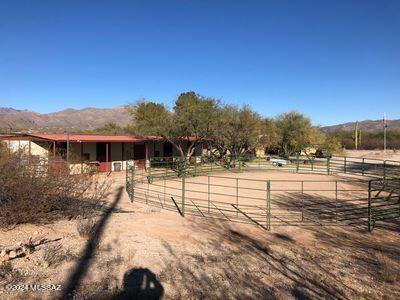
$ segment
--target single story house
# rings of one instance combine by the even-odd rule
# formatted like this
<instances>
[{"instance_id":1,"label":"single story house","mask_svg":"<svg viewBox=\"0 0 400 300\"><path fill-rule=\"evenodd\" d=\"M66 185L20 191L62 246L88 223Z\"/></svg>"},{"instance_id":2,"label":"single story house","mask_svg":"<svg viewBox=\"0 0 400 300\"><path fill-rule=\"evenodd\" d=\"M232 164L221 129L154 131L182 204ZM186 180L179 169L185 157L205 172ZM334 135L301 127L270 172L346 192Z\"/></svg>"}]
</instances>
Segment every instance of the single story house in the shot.
<instances>
[{"instance_id":1,"label":"single story house","mask_svg":"<svg viewBox=\"0 0 400 300\"><path fill-rule=\"evenodd\" d=\"M88 168L95 168L100 172L121 171L125 169L127 161L134 161L139 168L145 168L149 166L151 158L166 159L179 156L178 152L172 144L159 137L152 136L146 137L120 136L115 136L91 134L49 134L17 134L0 136L0 140L5 142L10 152L23 151L33 159L51 159L55 158L68 160L72 173L79 173L84 172ZM201 157L202 151L202 147L198 146L195 150L194 156ZM67 145L69 145L69 151L67 151Z\"/></svg>"}]
</instances>

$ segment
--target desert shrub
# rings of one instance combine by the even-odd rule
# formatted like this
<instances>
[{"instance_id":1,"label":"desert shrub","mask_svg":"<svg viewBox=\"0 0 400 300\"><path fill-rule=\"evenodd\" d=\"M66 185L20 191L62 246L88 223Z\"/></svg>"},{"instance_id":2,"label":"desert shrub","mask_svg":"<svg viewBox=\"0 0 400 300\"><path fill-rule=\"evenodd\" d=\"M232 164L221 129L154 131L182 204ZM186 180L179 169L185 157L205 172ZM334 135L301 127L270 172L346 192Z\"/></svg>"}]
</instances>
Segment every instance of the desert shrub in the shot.
<instances>
[{"instance_id":1,"label":"desert shrub","mask_svg":"<svg viewBox=\"0 0 400 300\"><path fill-rule=\"evenodd\" d=\"M4 155L7 151L7 147L5 143L4 142L0 140L0 156Z\"/></svg>"},{"instance_id":2,"label":"desert shrub","mask_svg":"<svg viewBox=\"0 0 400 300\"><path fill-rule=\"evenodd\" d=\"M0 156L0 228L3 229L16 224L27 223L47 223L62 218L72 218L80 216L89 216L98 212L103 198L109 187L109 182L95 175L89 174L70 175L67 169L65 162L61 161L54 163L47 161L34 161L20 152L16 154L6 154Z\"/></svg>"},{"instance_id":3,"label":"desert shrub","mask_svg":"<svg viewBox=\"0 0 400 300\"><path fill-rule=\"evenodd\" d=\"M12 264L9 262L2 262L4 263L0 263L0 278L4 278L10 274L12 273L13 269Z\"/></svg>"},{"instance_id":4,"label":"desert shrub","mask_svg":"<svg viewBox=\"0 0 400 300\"><path fill-rule=\"evenodd\" d=\"M64 261L69 261L75 258L75 255L69 251L64 249L61 244L62 243L57 243L55 244L48 244L43 248L42 257L43 260L46 267L51 266L56 266L63 262Z\"/></svg>"},{"instance_id":5,"label":"desert shrub","mask_svg":"<svg viewBox=\"0 0 400 300\"><path fill-rule=\"evenodd\" d=\"M0 282L3 281L10 282L8 283L14 282L18 282L22 277L21 273L16 269L15 269L11 263L12 262L0 262Z\"/></svg>"},{"instance_id":6,"label":"desert shrub","mask_svg":"<svg viewBox=\"0 0 400 300\"><path fill-rule=\"evenodd\" d=\"M387 256L380 252L376 254L376 259L379 269L377 274L380 280L381 280L388 283L392 283L396 282L399 278L399 276L398 272L394 266L394 264Z\"/></svg>"},{"instance_id":7,"label":"desert shrub","mask_svg":"<svg viewBox=\"0 0 400 300\"><path fill-rule=\"evenodd\" d=\"M86 238L90 238L94 233L96 229L96 219L94 218L90 218L88 219L82 219L77 222L77 230L80 237Z\"/></svg>"}]
</instances>

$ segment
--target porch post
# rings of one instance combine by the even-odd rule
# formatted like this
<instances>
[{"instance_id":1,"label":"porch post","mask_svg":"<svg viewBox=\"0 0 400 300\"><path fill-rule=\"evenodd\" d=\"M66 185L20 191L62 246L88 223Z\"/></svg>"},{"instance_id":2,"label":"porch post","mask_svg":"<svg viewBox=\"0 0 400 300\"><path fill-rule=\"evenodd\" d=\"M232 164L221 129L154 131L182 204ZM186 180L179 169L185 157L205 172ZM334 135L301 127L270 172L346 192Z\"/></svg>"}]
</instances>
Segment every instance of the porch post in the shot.
<instances>
[{"instance_id":1,"label":"porch post","mask_svg":"<svg viewBox=\"0 0 400 300\"><path fill-rule=\"evenodd\" d=\"M53 156L56 156L56 141L53 141Z\"/></svg>"},{"instance_id":2,"label":"porch post","mask_svg":"<svg viewBox=\"0 0 400 300\"><path fill-rule=\"evenodd\" d=\"M106 143L106 172L109 172L109 143Z\"/></svg>"},{"instance_id":3,"label":"porch post","mask_svg":"<svg viewBox=\"0 0 400 300\"><path fill-rule=\"evenodd\" d=\"M81 144L80 156L81 166L81 174L83 174L83 142L79 143Z\"/></svg>"},{"instance_id":4,"label":"porch post","mask_svg":"<svg viewBox=\"0 0 400 300\"><path fill-rule=\"evenodd\" d=\"M121 168L122 172L124 169L123 165L124 167L124 144L126 143L122 142L121 145L122 143L122 159Z\"/></svg>"}]
</instances>

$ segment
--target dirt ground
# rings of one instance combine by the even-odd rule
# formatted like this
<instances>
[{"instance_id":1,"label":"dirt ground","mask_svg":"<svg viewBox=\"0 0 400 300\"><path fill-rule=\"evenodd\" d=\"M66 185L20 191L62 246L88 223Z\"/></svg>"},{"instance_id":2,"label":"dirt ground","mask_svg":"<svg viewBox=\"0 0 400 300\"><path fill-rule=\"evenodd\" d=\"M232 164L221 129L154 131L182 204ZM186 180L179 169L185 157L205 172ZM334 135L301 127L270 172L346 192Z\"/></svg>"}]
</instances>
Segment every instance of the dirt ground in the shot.
<instances>
[{"instance_id":1,"label":"dirt ground","mask_svg":"<svg viewBox=\"0 0 400 300\"><path fill-rule=\"evenodd\" d=\"M346 156L351 157L369 158L382 159L389 160L400 161L400 151L387 150L385 154L383 150L347 150L346 152Z\"/></svg>"},{"instance_id":2,"label":"dirt ground","mask_svg":"<svg viewBox=\"0 0 400 300\"><path fill-rule=\"evenodd\" d=\"M74 298L79 299L91 299L126 298L133 293L142 297L163 297L167 299L195 299L199 298L226 299L241 299L245 298L270 299L400 299L400 223L392 223L388 226L379 226L371 233L357 226L272 226L270 232L256 225L222 221L188 215L183 218L177 212L139 202L132 203L124 189L125 182L124 173L112 175L113 189L108 199L110 209L99 219L99 231L87 240L79 236L77 230L77 220L67 220L44 226L20 225L10 231L0 231L0 246L12 245L36 235L46 234L49 240L61 240L48 243L27 257L12 260L12 277L0 278L0 299L53 299L75 289ZM341 177L271 172L267 174L240 173L241 178L263 176L263 180L280 180L341 179ZM62 247L63 259L49 266L44 263L42 256L47 245L59 243ZM48 284L61 285L63 291L54 292L48 291L33 292L13 291L17 284ZM11 282L15 284L7 289L5 285Z\"/></svg>"},{"instance_id":3,"label":"dirt ground","mask_svg":"<svg viewBox=\"0 0 400 300\"><path fill-rule=\"evenodd\" d=\"M148 184L146 178L138 175L139 182L135 186L134 202L139 201L172 210L177 211L175 203L187 214L225 219L235 222L251 223L256 221L266 226L282 226L312 223L324 223L352 217L352 223L366 217L368 200L368 178L359 176L345 177L336 175L296 174L292 171L281 172L278 167L275 171L225 172L206 176L186 177L184 184L181 178L155 180L152 184ZM182 195L183 183L185 187L185 210L182 206ZM361 209L365 213L358 216L356 221L355 214L359 214ZM267 215L271 216L269 221Z\"/></svg>"}]
</instances>

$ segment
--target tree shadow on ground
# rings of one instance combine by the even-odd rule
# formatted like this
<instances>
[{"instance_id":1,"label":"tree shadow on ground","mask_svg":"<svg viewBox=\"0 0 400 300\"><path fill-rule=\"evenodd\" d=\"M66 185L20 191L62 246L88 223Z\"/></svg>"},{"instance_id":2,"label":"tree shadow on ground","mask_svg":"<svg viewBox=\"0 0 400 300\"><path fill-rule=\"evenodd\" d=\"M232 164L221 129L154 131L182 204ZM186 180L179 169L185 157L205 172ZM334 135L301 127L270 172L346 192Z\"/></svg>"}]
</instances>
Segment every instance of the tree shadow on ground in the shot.
<instances>
[{"instance_id":1,"label":"tree shadow on ground","mask_svg":"<svg viewBox=\"0 0 400 300\"><path fill-rule=\"evenodd\" d=\"M79 288L81 283L85 276L91 264L92 260L102 236L108 221L112 213L121 199L122 194L124 187L120 186L117 191L114 199L110 206L107 207L104 211L104 213L96 225L95 230L87 242L86 246L75 268L68 279L66 286L63 290L61 298L64 299L70 299L74 298L75 291Z\"/></svg>"},{"instance_id":2,"label":"tree shadow on ground","mask_svg":"<svg viewBox=\"0 0 400 300\"><path fill-rule=\"evenodd\" d=\"M177 293L169 296L175 298L246 298L280 299L284 298L307 299L345 299L365 296L365 288L372 286L368 293L373 298L379 298L386 294L390 296L398 295L396 288L384 292L385 288L384 283L376 279L377 264L373 251L377 249L384 252L395 250L391 255L394 262L398 251L392 245L361 234L353 228L323 227L298 228L314 235L317 242L313 245L306 245L293 234L279 233L271 233L261 230L255 235L241 227L208 219L207 222L194 222L193 229L208 234L208 243L200 245L195 254L189 254L170 244L164 243L169 254L165 269L160 275L161 281L170 284Z\"/></svg>"},{"instance_id":3,"label":"tree shadow on ground","mask_svg":"<svg viewBox=\"0 0 400 300\"><path fill-rule=\"evenodd\" d=\"M279 225L279 222L294 225L304 225L308 226L317 225L344 225L342 226L350 225L360 231L365 233L368 229L368 198L359 198L348 200L341 199L337 200L330 197L296 192L275 195L271 200L271 219L272 225ZM388 220L386 221L377 222L375 227L394 232L400 232L400 220Z\"/></svg>"}]
</instances>

